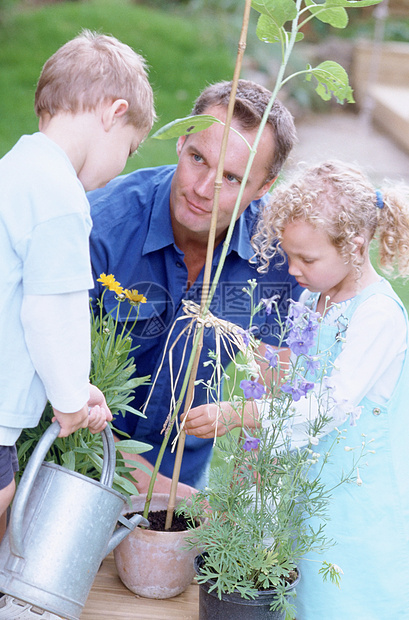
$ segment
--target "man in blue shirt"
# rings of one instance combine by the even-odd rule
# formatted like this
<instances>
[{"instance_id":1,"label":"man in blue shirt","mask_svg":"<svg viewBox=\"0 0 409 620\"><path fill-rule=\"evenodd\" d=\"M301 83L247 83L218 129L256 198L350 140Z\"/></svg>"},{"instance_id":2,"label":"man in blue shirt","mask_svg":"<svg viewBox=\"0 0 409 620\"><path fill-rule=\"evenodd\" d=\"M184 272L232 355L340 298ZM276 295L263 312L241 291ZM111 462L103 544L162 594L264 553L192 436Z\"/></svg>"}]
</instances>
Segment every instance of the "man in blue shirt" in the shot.
<instances>
[{"instance_id":1,"label":"man in blue shirt","mask_svg":"<svg viewBox=\"0 0 409 620\"><path fill-rule=\"evenodd\" d=\"M177 399L191 350L192 338L182 331L189 325L181 300L200 301L214 193L214 186L224 126L217 122L204 131L179 138L177 145L178 165L139 170L113 180L105 188L89 193L93 223L91 250L95 287L91 294L94 299L100 297L102 291L96 280L101 273L113 274L123 287L139 290L148 300L139 306L139 318L131 336L138 347L133 353L138 375L150 375L155 383L145 410L146 418L129 414L116 416L115 426L136 439L151 444L154 448L144 456L130 457L152 469L164 437L162 430L171 410L172 382L180 371L180 380L172 395ZM240 205L239 213L218 287L210 308L212 315L249 328L250 298L243 291L250 279L257 279L256 300L278 294L281 298L281 313L286 314L286 300L299 298L299 286L288 273L286 265L272 264L268 274L258 274L256 263L249 261L255 255L250 242L259 211L267 201L266 194L274 182L295 141L295 129L292 117L285 107L276 100L262 134ZM252 145L271 95L270 91L250 81L240 79L237 94L229 138L220 195L212 273L212 278L220 259L224 240L249 156L249 149L243 137ZM204 483L206 470L211 457L212 441L187 436L182 464L178 494L187 494ZM224 123L231 89L230 81L207 87L196 101L192 114L211 114ZM197 379L206 382L212 374L211 365L203 365L216 348L214 329L205 327L203 345ZM169 440L155 486L155 491L169 492L174 459ZM264 344L274 344L275 316L260 312L253 321ZM141 411L148 397L150 387L138 387L133 405ZM206 402L206 388L201 384L196 384L193 406ZM135 474L139 491L146 491L150 476L138 469ZM106 291L104 302L106 312L117 306L114 293ZM227 367L228 357L222 346L222 364ZM128 309L121 306L120 310L125 320ZM165 349L172 354L162 356Z\"/></svg>"}]
</instances>

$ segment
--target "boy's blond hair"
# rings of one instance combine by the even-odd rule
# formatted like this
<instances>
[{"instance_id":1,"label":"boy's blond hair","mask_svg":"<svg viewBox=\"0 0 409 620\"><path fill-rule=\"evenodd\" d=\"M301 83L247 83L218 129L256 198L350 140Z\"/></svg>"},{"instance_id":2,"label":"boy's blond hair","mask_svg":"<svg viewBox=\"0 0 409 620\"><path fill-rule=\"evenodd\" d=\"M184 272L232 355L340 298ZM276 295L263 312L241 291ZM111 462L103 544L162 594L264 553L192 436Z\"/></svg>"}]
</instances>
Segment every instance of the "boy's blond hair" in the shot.
<instances>
[{"instance_id":1,"label":"boy's blond hair","mask_svg":"<svg viewBox=\"0 0 409 620\"><path fill-rule=\"evenodd\" d=\"M79 35L64 45L47 60L40 75L35 95L35 111L38 117L48 113L52 116L61 111L75 113L93 110L102 102L112 102L118 99L125 99L130 105L125 117L127 123L132 124L143 130L148 134L156 117L154 109L153 94L147 75L146 63L143 57L136 53L131 48L114 37L83 30Z\"/></svg>"}]
</instances>

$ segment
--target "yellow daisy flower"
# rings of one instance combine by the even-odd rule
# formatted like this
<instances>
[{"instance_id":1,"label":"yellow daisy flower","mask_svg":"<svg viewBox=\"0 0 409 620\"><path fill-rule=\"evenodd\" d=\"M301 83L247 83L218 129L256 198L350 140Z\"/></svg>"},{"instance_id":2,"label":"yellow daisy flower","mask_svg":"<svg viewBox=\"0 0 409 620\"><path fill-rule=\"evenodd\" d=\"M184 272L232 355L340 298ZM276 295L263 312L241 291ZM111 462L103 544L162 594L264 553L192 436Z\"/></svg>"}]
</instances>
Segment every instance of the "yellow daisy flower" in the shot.
<instances>
[{"instance_id":1,"label":"yellow daisy flower","mask_svg":"<svg viewBox=\"0 0 409 620\"><path fill-rule=\"evenodd\" d=\"M146 303L147 299L145 298L143 294L138 294L138 290L134 289L130 290L126 289L125 288L124 293L127 299L133 304L142 303Z\"/></svg>"},{"instance_id":2,"label":"yellow daisy flower","mask_svg":"<svg viewBox=\"0 0 409 620\"><path fill-rule=\"evenodd\" d=\"M97 280L99 282L100 282L110 290L115 292L118 296L119 295L123 294L123 288L120 284L120 283L116 281L114 276L111 274L107 275L103 272Z\"/></svg>"}]
</instances>

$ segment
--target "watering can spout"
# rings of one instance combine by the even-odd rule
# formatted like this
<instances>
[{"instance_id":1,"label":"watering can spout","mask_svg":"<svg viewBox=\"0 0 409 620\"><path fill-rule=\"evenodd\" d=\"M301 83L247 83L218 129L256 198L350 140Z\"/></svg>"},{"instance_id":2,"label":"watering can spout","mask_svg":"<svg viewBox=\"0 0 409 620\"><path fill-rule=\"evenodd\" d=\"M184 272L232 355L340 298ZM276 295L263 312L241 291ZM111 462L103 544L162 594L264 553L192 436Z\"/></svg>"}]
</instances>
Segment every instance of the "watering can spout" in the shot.
<instances>
[{"instance_id":1,"label":"watering can spout","mask_svg":"<svg viewBox=\"0 0 409 620\"><path fill-rule=\"evenodd\" d=\"M122 524L112 535L108 545L105 557L115 549L125 537L139 525L141 525L145 527L149 527L149 522L139 514L134 514L131 519L127 519L121 515L118 519L118 522Z\"/></svg>"}]
</instances>

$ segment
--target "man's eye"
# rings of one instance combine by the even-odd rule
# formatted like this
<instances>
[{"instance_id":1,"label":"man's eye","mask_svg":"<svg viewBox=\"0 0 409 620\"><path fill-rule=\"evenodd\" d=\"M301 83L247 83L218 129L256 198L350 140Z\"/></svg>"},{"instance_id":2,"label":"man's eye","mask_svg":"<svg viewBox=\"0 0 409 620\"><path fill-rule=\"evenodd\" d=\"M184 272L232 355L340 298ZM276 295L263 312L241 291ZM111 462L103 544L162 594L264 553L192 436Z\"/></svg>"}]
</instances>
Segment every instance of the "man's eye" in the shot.
<instances>
[{"instance_id":1,"label":"man's eye","mask_svg":"<svg viewBox=\"0 0 409 620\"><path fill-rule=\"evenodd\" d=\"M239 183L239 181L235 176L230 174L226 174L225 176L226 180L230 183Z\"/></svg>"},{"instance_id":2,"label":"man's eye","mask_svg":"<svg viewBox=\"0 0 409 620\"><path fill-rule=\"evenodd\" d=\"M195 162L201 163L203 160L203 159L200 155L196 154L193 154L193 158Z\"/></svg>"}]
</instances>

